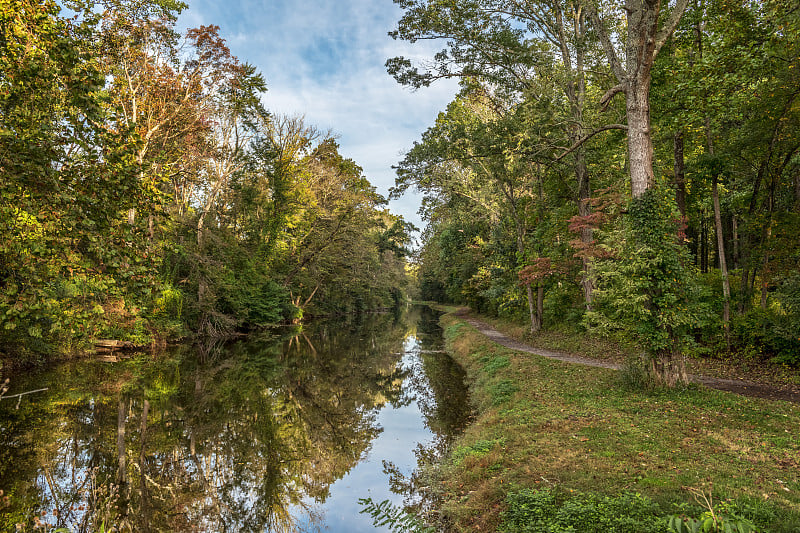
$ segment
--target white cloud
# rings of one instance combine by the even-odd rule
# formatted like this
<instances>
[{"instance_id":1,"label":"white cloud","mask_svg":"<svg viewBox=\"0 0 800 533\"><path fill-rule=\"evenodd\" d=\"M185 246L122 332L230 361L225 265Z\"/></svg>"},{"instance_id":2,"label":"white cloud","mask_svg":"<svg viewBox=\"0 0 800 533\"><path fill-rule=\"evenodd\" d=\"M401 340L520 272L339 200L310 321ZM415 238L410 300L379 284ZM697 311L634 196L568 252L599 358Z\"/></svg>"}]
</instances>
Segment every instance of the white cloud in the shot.
<instances>
[{"instance_id":1,"label":"white cloud","mask_svg":"<svg viewBox=\"0 0 800 533\"><path fill-rule=\"evenodd\" d=\"M183 27L218 24L233 53L241 60L255 65L265 76L269 90L265 98L266 105L273 113L305 116L307 123L337 133L342 154L355 160L382 194L386 194L395 181L392 167L433 122L438 112L444 109L457 90L456 82L445 82L414 92L397 84L385 71L384 64L389 57L400 55L417 59L428 57L437 49L433 43L411 44L392 40L387 34L394 26L401 12L390 0L245 0L221 2L214 0L196 0L178 22ZM409 195L391 205L393 211L420 226L416 213L419 198Z\"/></svg>"}]
</instances>

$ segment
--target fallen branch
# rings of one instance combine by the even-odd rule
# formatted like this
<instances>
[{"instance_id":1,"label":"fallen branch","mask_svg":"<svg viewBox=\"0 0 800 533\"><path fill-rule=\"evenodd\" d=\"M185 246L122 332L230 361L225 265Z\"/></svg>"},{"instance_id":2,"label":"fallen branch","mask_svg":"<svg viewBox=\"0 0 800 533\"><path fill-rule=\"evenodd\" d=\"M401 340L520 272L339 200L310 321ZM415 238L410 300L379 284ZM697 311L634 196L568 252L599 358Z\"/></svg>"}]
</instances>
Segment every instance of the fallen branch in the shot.
<instances>
[{"instance_id":1,"label":"fallen branch","mask_svg":"<svg viewBox=\"0 0 800 533\"><path fill-rule=\"evenodd\" d=\"M5 396L0 397L0 399L7 399L24 396L25 395L48 390L48 388L40 388L42 389L38 389L25 392L17 394Z\"/></svg>"},{"instance_id":2,"label":"fallen branch","mask_svg":"<svg viewBox=\"0 0 800 533\"><path fill-rule=\"evenodd\" d=\"M4 396L0 395L0 400L14 398L19 398L16 406L17 411L19 408L21 403L22 397L26 395L44 391L48 390L48 388L42 388L12 395Z\"/></svg>"}]
</instances>

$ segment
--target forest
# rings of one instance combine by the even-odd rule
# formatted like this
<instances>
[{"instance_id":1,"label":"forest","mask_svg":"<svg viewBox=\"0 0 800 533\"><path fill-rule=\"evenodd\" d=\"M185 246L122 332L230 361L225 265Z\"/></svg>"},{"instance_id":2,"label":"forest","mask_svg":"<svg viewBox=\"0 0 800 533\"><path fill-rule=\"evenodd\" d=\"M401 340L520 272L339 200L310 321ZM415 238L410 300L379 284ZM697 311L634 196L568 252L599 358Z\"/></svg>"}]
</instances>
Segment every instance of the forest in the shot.
<instances>
[{"instance_id":1,"label":"forest","mask_svg":"<svg viewBox=\"0 0 800 533\"><path fill-rule=\"evenodd\" d=\"M756 531L796 532L800 526L800 411L796 404L800 343L800 4L783 0L394 0L396 54L385 62L388 74L411 91L457 79L459 92L396 164L397 179L386 198L329 132L265 106L266 75L233 54L216 24L179 31L180 0L0 0L0 370L14 376L0 383L0 437L0 530L75 526L77 531L298 530L317 512L310 504L335 504L336 482L381 526L415 531ZM377 452L390 413L414 403L429 433L415 441L404 411L390 447L415 456L413 473ZM349 473L373 453L378 471L404 505L379 501ZM387 205L410 190L421 194L421 243L414 247L417 229ZM97 346L158 347L177 341L159 354L97 354ZM742 396L696 384L705 369L738 386ZM95 355L26 374L20 369L86 352ZM793 396L759 398L749 385L791 389ZM598 365L574 365L554 351L584 355ZM415 42L440 47L436 55L415 54ZM428 308L398 305L413 300L427 301Z\"/></svg>"},{"instance_id":2,"label":"forest","mask_svg":"<svg viewBox=\"0 0 800 533\"><path fill-rule=\"evenodd\" d=\"M255 67L232 56L217 26L203 26L178 35L175 20L186 4L172 0L38 2L15 0L2 3L0 85L2 181L0 185L0 341L5 360L26 364L53 354L81 351L100 338L145 345L193 334L218 337L302 318L390 307L406 299L413 285L420 299L465 304L485 314L529 322L531 333L554 328L634 339L651 358L654 371L666 384L686 380L679 354L728 356L795 366L800 362L800 163L798 59L800 12L795 4L777 1L693 0L632 2L625 10L592 2L484 0L461 2L394 0L403 12L391 36L397 40L442 42L445 46L430 62L417 64L402 56L387 60L387 69L400 83L418 89L449 77L460 80L460 92L398 164L394 198L411 188L423 192L424 243L411 259L409 247L415 227L390 211L356 162L341 156L334 134L264 108L265 81Z\"/></svg>"},{"instance_id":3,"label":"forest","mask_svg":"<svg viewBox=\"0 0 800 533\"><path fill-rule=\"evenodd\" d=\"M387 308L407 299L406 254L413 226L387 210L387 202L368 181L357 163L341 155L334 134L317 130L301 118L274 114L261 101L268 88L260 71L232 55L218 26L202 26L179 36L175 20L186 4L173 0L86 0L68 1L11 0L0 2L0 317L0 356L16 366L85 350L102 338L141 347L191 335L219 338L313 315L329 315Z\"/></svg>"},{"instance_id":4,"label":"forest","mask_svg":"<svg viewBox=\"0 0 800 533\"><path fill-rule=\"evenodd\" d=\"M716 355L742 361L766 361L794 367L800 363L800 7L796 2L735 0L630 0L625 2L478 0L458 2L395 0L404 12L391 36L411 43L431 40L444 46L427 64L396 56L387 62L388 71L401 83L419 89L443 79L458 79L462 90L400 162L394 196L413 188L424 195L422 213L427 224L416 267L422 298L467 305L485 314L526 322L532 336L545 327L633 340L650 361L652 375L667 385L687 380L683 357Z\"/></svg>"}]
</instances>

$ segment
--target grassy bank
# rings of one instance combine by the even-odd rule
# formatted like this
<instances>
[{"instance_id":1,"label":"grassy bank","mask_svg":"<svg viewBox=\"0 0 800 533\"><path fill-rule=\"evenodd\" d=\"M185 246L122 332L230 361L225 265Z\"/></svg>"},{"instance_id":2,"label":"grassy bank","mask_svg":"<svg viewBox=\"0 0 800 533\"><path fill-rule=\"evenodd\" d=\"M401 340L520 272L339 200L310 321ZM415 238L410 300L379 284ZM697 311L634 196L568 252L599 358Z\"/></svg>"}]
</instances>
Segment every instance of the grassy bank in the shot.
<instances>
[{"instance_id":1,"label":"grassy bank","mask_svg":"<svg viewBox=\"0 0 800 533\"><path fill-rule=\"evenodd\" d=\"M442 317L448 349L468 373L478 415L436 473L435 486L441 498L443 512L456 531L526 530L514 525L521 516L535 516L545 496L560 505L572 501L579 507L604 495L642 494L655 515L684 514L699 516L703 510L700 492L711 496L717 509L749 518L764 532L800 532L800 406L749 398L701 388L667 391L637 391L623 386L616 371L568 364L514 351L495 344L453 314ZM626 512L617 500L604 504L617 514Z\"/></svg>"}]
</instances>

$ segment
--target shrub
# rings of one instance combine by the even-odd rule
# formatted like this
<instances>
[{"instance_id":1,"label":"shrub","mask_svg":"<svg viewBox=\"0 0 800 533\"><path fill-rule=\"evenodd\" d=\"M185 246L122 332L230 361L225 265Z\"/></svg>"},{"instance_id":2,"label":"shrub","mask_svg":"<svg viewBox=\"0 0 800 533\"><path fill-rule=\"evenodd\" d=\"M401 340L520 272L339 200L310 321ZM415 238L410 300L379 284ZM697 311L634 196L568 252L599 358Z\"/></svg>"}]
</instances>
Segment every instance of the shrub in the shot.
<instances>
[{"instance_id":1,"label":"shrub","mask_svg":"<svg viewBox=\"0 0 800 533\"><path fill-rule=\"evenodd\" d=\"M564 533L571 532L592 533L664 533L665 519L660 516L658 505L646 497L635 493L623 493L617 496L606 496L589 493L575 493L564 497L549 489L536 490L524 489L522 491L510 493L507 498L508 510L503 513L503 523L500 530L505 532L536 533Z\"/></svg>"}]
</instances>

